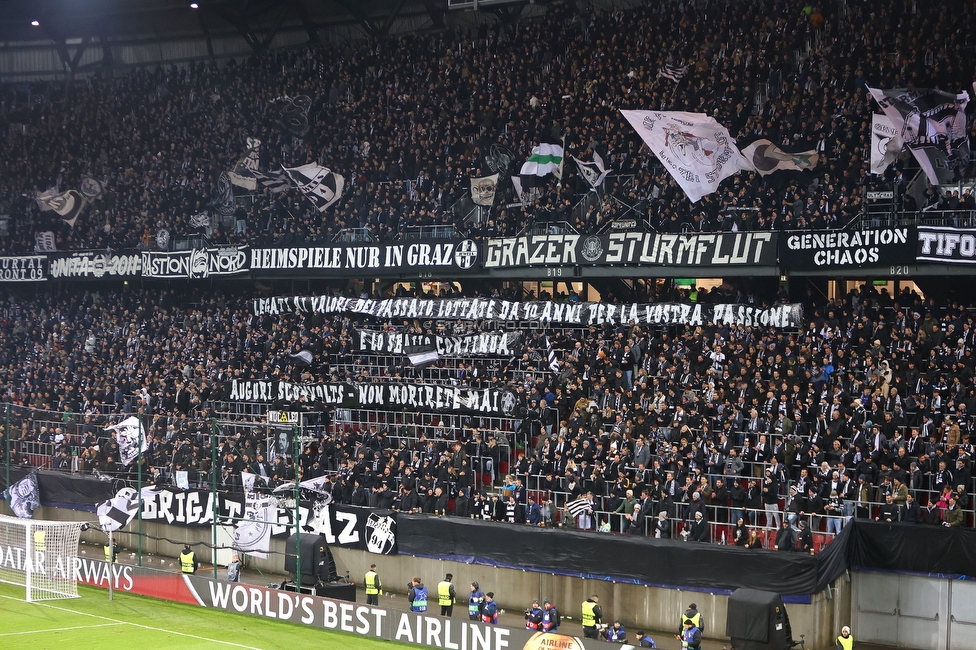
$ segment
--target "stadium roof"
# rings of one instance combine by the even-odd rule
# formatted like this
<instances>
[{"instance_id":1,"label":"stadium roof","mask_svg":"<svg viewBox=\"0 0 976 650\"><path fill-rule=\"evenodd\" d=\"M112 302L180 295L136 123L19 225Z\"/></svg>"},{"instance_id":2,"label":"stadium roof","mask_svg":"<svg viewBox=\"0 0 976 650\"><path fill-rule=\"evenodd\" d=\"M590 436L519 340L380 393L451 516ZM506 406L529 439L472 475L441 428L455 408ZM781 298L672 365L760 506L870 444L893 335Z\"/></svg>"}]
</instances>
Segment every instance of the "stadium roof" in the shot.
<instances>
[{"instance_id":1,"label":"stadium roof","mask_svg":"<svg viewBox=\"0 0 976 650\"><path fill-rule=\"evenodd\" d=\"M429 14L435 27L444 23L436 17L447 10L447 0L0 0L0 46L56 42L78 45L78 39L96 43L124 41L128 39L198 37L237 32L256 50L268 44L277 32L284 29L308 31L310 40L316 40L316 29L337 24L359 24L370 37L385 34L395 17L409 13Z\"/></svg>"}]
</instances>

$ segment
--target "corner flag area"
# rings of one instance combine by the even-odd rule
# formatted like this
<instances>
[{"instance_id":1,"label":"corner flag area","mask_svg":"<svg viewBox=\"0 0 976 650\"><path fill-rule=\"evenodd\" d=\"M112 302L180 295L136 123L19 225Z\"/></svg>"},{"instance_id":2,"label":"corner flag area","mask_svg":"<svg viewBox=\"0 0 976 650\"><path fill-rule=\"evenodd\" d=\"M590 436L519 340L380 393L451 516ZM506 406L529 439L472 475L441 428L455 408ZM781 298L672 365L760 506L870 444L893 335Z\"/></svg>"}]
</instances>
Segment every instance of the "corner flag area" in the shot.
<instances>
[{"instance_id":1,"label":"corner flag area","mask_svg":"<svg viewBox=\"0 0 976 650\"><path fill-rule=\"evenodd\" d=\"M114 601L109 601L106 590L79 585L80 598L46 603L26 603L22 587L0 584L0 649L15 650L134 648L150 648L154 650L217 650L221 649L270 650L285 647L311 647L315 643L336 650L392 650L410 646L384 641L373 641L357 636L245 616L116 592Z\"/></svg>"}]
</instances>

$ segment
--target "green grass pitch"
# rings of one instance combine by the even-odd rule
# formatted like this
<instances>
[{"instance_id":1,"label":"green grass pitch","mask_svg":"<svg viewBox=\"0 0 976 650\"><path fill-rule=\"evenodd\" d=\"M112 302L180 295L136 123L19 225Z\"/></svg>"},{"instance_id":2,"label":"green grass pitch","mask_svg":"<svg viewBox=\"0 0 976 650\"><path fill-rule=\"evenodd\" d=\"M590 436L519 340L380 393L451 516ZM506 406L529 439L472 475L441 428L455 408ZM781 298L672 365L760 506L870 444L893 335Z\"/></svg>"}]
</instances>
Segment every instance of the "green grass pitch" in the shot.
<instances>
[{"instance_id":1,"label":"green grass pitch","mask_svg":"<svg viewBox=\"0 0 976 650\"><path fill-rule=\"evenodd\" d=\"M272 650L283 648L323 647L332 650L389 650L412 647L404 644L368 639L355 635L312 628L117 592L114 601L109 601L107 590L79 585L81 598L33 603L24 602L25 588L0 583L0 647L4 650L73 650L119 648L130 650L231 650L235 649Z\"/></svg>"}]
</instances>

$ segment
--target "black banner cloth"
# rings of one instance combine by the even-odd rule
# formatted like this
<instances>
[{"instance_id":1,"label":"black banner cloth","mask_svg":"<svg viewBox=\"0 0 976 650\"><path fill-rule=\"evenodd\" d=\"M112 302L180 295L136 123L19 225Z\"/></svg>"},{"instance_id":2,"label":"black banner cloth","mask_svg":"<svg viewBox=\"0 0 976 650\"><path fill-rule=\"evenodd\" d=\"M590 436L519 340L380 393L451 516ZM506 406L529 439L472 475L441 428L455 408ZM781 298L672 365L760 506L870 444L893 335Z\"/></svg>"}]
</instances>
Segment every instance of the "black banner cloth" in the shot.
<instances>
[{"instance_id":1,"label":"black banner cloth","mask_svg":"<svg viewBox=\"0 0 976 650\"><path fill-rule=\"evenodd\" d=\"M614 304L583 302L578 303L541 301L516 302L507 300L474 298L440 299L393 298L379 301L364 299L327 296L258 298L252 302L255 315L275 315L283 313L350 314L385 318L410 318L464 320L492 320L502 322L536 322L546 325L602 325L606 324L671 325L700 325L717 324L795 328L803 326L802 304L785 304L766 308L735 304L718 304L646 303Z\"/></svg>"}]
</instances>

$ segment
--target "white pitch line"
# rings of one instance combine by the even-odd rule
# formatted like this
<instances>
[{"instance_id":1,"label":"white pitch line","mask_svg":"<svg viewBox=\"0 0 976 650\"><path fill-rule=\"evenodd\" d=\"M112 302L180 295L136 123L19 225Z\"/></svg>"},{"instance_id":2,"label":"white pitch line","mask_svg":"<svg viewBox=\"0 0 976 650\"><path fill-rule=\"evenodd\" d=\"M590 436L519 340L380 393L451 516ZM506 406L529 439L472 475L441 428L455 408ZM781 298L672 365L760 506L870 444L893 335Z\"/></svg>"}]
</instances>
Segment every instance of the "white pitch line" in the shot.
<instances>
[{"instance_id":1,"label":"white pitch line","mask_svg":"<svg viewBox=\"0 0 976 650\"><path fill-rule=\"evenodd\" d=\"M60 632L73 630L99 628L120 625L120 623L106 623L104 624L100 624L84 626L76 626L59 628L36 630L16 632L6 633L0 633L0 637L43 633L52 632Z\"/></svg>"},{"instance_id":2,"label":"white pitch line","mask_svg":"<svg viewBox=\"0 0 976 650\"><path fill-rule=\"evenodd\" d=\"M111 618L103 616L78 611L43 603L31 603L36 605L51 608L57 610L75 614L83 615L108 621L115 624L129 625L149 630L182 636L199 640L242 648L246 650L262 650L262 649L237 643L219 640L162 628L154 627ZM24 602L22 599L1 595L0 598Z\"/></svg>"}]
</instances>

